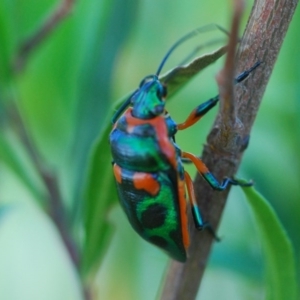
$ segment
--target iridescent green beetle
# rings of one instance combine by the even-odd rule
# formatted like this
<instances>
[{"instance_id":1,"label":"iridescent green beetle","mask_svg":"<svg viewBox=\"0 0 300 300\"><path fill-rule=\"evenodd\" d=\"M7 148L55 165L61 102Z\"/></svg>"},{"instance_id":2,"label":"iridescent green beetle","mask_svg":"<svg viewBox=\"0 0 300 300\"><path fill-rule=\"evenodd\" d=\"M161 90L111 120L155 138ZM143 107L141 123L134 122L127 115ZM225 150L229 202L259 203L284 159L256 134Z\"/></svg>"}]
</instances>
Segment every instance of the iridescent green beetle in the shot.
<instances>
[{"instance_id":1,"label":"iridescent green beetle","mask_svg":"<svg viewBox=\"0 0 300 300\"><path fill-rule=\"evenodd\" d=\"M132 226L138 234L151 243L163 249L174 259L182 262L186 262L189 243L188 221L186 209L186 189L191 205L193 218L196 228L200 230L207 227L214 235L214 232L208 223L203 221L196 200L191 176L184 170L183 160L188 159L195 165L198 171L213 189L222 191L229 185L239 185L250 186L251 182L244 184L234 179L226 178L220 183L207 168L200 158L190 153L182 151L175 142L174 137L177 131L185 129L193 125L219 101L218 95L195 108L188 117L184 123L178 124L171 118L165 109L165 100L167 93L167 89L158 78L164 64L174 49L185 40L197 34L198 29L183 37L172 46L162 61L155 75L146 76L141 82L139 86L116 112L113 118L113 128L110 135L110 141L113 160L113 169L121 204ZM250 69L240 74L234 82L238 83L245 79L259 64L257 63Z\"/></svg>"}]
</instances>

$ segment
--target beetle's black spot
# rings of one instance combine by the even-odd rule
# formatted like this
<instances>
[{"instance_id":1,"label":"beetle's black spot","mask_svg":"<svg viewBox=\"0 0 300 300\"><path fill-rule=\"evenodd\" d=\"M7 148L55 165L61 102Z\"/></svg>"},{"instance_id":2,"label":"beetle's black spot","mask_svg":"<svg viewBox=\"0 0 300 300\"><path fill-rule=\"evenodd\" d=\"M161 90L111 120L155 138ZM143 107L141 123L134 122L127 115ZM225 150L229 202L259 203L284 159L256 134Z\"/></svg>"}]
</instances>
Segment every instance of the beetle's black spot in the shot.
<instances>
[{"instance_id":1,"label":"beetle's black spot","mask_svg":"<svg viewBox=\"0 0 300 300\"><path fill-rule=\"evenodd\" d=\"M153 236L149 237L149 242L150 242L161 248L165 248L169 245L168 244L167 240L166 240L163 238L159 236Z\"/></svg>"},{"instance_id":2,"label":"beetle's black spot","mask_svg":"<svg viewBox=\"0 0 300 300\"><path fill-rule=\"evenodd\" d=\"M142 213L141 220L142 223L145 228L147 228L151 229L159 227L163 225L165 221L167 213L167 208L164 206L160 204L155 203L148 206L146 210Z\"/></svg>"},{"instance_id":3,"label":"beetle's black spot","mask_svg":"<svg viewBox=\"0 0 300 300\"><path fill-rule=\"evenodd\" d=\"M177 229L179 230L174 230L169 233L170 238L171 238L178 247L183 246L182 235L181 230Z\"/></svg>"}]
</instances>

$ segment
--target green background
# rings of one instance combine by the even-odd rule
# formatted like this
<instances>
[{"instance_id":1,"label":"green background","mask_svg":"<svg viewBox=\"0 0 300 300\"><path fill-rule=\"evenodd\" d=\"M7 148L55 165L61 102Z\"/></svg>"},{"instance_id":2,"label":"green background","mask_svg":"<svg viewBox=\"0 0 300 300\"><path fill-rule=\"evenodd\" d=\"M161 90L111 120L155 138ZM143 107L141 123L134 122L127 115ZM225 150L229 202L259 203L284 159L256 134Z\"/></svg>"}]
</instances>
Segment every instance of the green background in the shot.
<instances>
[{"instance_id":1,"label":"green background","mask_svg":"<svg viewBox=\"0 0 300 300\"><path fill-rule=\"evenodd\" d=\"M87 177L88 156L114 102L135 88L143 77L155 72L162 58L172 44L185 33L199 26L214 22L229 29L232 1L126 0L78 1L70 14L32 54L21 72L14 73L11 68L20 42L34 32L57 3L49 0L39 1L1 0L0 7L0 99L2 104L16 101L26 125L45 163L57 173L73 234L80 244L82 232L83 187ZM0 164L0 299L33 299L40 293L44 299L80 299L81 295L77 273L68 258L54 225L42 208L45 204L44 187L23 147L7 124L6 112L1 109ZM253 179L256 187L272 204L292 241L296 255L298 276L300 272L299 252L300 248L299 222L300 218L300 122L298 116L300 112L300 63L298 57L300 45L298 37L300 17L298 8L291 24L262 102L239 172L240 177ZM263 299L264 292L263 263L260 243L255 225L240 189L233 188L218 233L223 241L214 245L198 299ZM164 253L140 239L130 227L119 205L115 204L104 214L113 226L114 232L101 267L96 274L93 292L100 299L155 299L169 260ZM194 107L217 93L215 76L222 65L222 59L196 77L171 100L167 108L175 120L181 122ZM177 142L184 150L199 154L217 110L215 110L193 127L177 135ZM185 44L172 55L164 70L168 70L181 62L194 47L224 36L217 32L208 32ZM253 2L248 0L243 21L244 27ZM36 286L27 298L26 292L31 285ZM17 165L11 164L11 157L17 157ZM195 168L188 166L190 174L195 175Z\"/></svg>"}]
</instances>

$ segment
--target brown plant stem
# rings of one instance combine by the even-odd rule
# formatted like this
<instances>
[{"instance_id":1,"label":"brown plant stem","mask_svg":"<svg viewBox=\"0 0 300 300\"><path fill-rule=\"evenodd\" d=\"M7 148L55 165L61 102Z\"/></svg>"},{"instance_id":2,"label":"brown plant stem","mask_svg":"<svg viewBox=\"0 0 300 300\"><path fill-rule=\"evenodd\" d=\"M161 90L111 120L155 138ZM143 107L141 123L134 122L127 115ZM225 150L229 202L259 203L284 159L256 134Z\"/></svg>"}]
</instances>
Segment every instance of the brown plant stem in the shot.
<instances>
[{"instance_id":1,"label":"brown plant stem","mask_svg":"<svg viewBox=\"0 0 300 300\"><path fill-rule=\"evenodd\" d=\"M207 144L204 148L202 159L219 180L226 176L235 174L241 161L243 151L249 139L250 132L265 90L280 49L298 2L298 0L256 0L254 5L236 57L237 67L237 74L251 67L258 61L262 61L262 65L252 76L235 88L236 114L240 121L240 134L223 149L224 143L220 139L220 128L222 128L222 117L219 113L207 140ZM209 255L213 240L211 235L206 231L199 233L194 228L191 232L192 243L189 252L189 260L184 264L172 261L170 265L161 298L165 300L186 299L192 300L196 298ZM217 229L229 190L218 193L209 188L198 174L195 180L195 188L198 202L205 219L210 221L213 227Z\"/></svg>"},{"instance_id":2,"label":"brown plant stem","mask_svg":"<svg viewBox=\"0 0 300 300\"><path fill-rule=\"evenodd\" d=\"M53 172L45 166L26 128L18 109L13 102L12 103L8 110L11 121L14 129L24 146L46 188L46 194L49 214L53 221L56 225L72 261L78 270L79 267L79 256L77 247L71 235L70 229L68 228L66 212L63 202L57 178Z\"/></svg>"},{"instance_id":3,"label":"brown plant stem","mask_svg":"<svg viewBox=\"0 0 300 300\"><path fill-rule=\"evenodd\" d=\"M46 167L31 138L27 130L22 118L16 105L12 102L9 112L15 129L26 150L30 157L46 188L49 207L48 206L50 216L56 225L72 261L77 268L79 267L79 261L78 250L72 237L67 222L67 217L65 213L65 209L56 175L50 169ZM76 0L62 0L60 4L54 10L37 30L21 44L15 62L15 67L16 71L21 71L27 61L29 56L49 35L70 12Z\"/></svg>"},{"instance_id":4,"label":"brown plant stem","mask_svg":"<svg viewBox=\"0 0 300 300\"><path fill-rule=\"evenodd\" d=\"M59 24L69 13L74 5L75 0L62 0L60 4L53 11L39 28L29 37L21 44L14 63L14 67L16 71L21 71L24 67L27 61L29 56L49 35Z\"/></svg>"}]
</instances>

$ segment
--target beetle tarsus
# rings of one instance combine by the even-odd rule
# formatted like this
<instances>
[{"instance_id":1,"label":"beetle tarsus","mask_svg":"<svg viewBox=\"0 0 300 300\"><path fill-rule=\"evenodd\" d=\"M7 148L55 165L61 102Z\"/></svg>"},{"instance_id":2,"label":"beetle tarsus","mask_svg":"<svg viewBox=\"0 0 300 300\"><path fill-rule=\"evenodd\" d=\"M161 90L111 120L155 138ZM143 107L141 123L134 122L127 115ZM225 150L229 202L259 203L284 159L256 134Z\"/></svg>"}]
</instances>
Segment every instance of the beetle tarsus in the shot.
<instances>
[{"instance_id":1,"label":"beetle tarsus","mask_svg":"<svg viewBox=\"0 0 300 300\"><path fill-rule=\"evenodd\" d=\"M221 238L217 236L217 235L214 229L210 223L209 222L205 222L200 230L204 230L204 229L209 231L209 232L213 237L215 241L220 242L221 240Z\"/></svg>"}]
</instances>

